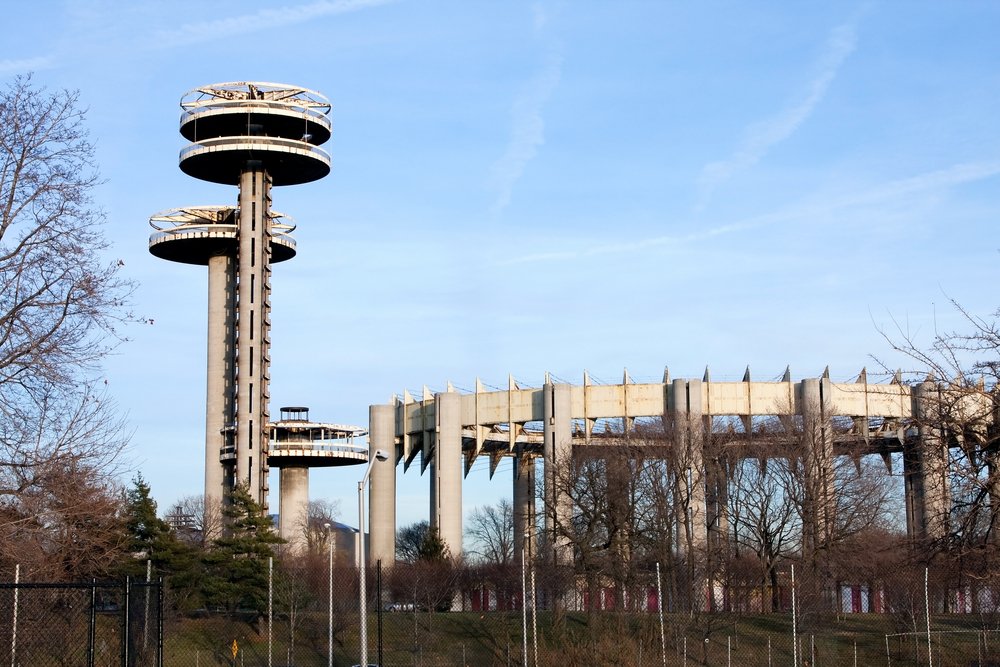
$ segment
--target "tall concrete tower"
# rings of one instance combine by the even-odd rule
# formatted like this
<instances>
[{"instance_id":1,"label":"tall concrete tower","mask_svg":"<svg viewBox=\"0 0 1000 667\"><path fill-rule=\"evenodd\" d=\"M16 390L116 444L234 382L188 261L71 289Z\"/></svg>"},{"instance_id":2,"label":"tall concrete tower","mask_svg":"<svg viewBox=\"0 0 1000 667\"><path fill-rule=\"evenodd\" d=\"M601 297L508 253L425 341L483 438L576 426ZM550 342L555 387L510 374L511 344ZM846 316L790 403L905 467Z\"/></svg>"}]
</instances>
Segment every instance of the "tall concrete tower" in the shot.
<instances>
[{"instance_id":1,"label":"tall concrete tower","mask_svg":"<svg viewBox=\"0 0 1000 667\"><path fill-rule=\"evenodd\" d=\"M169 211L150 220L157 231L150 237L150 252L161 259L208 266L208 323L205 486L205 504L219 502L227 490L244 483L254 498L266 507L268 487L268 444L270 340L270 264L294 257L296 247L289 234L293 229L271 210L271 187L309 183L328 175L331 157L318 147L331 137L330 102L320 94L302 87L262 82L230 82L206 86L189 91L181 99L180 133L191 143L180 151L180 167L184 173L205 181L239 187L236 207L194 207Z\"/></svg>"}]
</instances>

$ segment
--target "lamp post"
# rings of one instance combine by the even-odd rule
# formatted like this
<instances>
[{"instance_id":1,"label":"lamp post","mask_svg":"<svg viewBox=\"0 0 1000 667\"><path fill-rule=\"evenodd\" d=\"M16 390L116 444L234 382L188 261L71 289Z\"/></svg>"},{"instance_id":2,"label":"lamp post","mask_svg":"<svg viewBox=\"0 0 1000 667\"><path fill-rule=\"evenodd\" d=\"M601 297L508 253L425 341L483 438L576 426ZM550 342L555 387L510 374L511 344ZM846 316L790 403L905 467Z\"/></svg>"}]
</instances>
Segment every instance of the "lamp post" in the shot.
<instances>
[{"instance_id":1,"label":"lamp post","mask_svg":"<svg viewBox=\"0 0 1000 667\"><path fill-rule=\"evenodd\" d=\"M366 577L364 489L367 483L373 466L376 461L384 461L388 459L388 453L378 448L370 457L362 480L358 482L359 530L359 536L358 540L359 550L358 562L360 583L359 588L360 628L361 659L359 665L363 667L367 667L367 629L366 618L367 614L366 603Z\"/></svg>"},{"instance_id":2,"label":"lamp post","mask_svg":"<svg viewBox=\"0 0 1000 667\"><path fill-rule=\"evenodd\" d=\"M331 524L327 522L324 526L327 535L328 545L328 645L328 667L332 667L333 663L332 650L332 636L333 592L332 578L333 572L333 538L331 528Z\"/></svg>"}]
</instances>

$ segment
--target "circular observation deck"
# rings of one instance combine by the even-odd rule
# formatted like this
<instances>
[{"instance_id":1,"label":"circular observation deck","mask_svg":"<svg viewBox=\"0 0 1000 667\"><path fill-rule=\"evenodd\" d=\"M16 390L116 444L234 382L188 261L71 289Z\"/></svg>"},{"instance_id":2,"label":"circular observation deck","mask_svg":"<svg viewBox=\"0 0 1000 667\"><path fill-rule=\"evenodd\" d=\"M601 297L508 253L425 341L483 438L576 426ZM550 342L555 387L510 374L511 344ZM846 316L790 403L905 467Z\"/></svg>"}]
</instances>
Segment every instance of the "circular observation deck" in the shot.
<instances>
[{"instance_id":1,"label":"circular observation deck","mask_svg":"<svg viewBox=\"0 0 1000 667\"><path fill-rule=\"evenodd\" d=\"M268 465L279 468L290 467L329 467L361 464L368 461L369 450L365 438L367 431L361 427L308 421L308 408L294 407L282 407L281 419L268 425L270 437L268 456Z\"/></svg>"},{"instance_id":2,"label":"circular observation deck","mask_svg":"<svg viewBox=\"0 0 1000 667\"><path fill-rule=\"evenodd\" d=\"M238 185L240 173L249 167L268 171L274 185L290 185L310 182L325 177L330 171L330 156L317 146L328 141L331 135L330 102L320 94L304 88L281 84L258 82L231 82L208 85L190 91L181 98L180 133L192 143L180 152L180 167L188 175L211 182L230 185Z\"/></svg>"},{"instance_id":3,"label":"circular observation deck","mask_svg":"<svg viewBox=\"0 0 1000 667\"><path fill-rule=\"evenodd\" d=\"M173 209L155 214L150 219L150 226L156 231L149 237L149 250L152 255L162 259L186 264L207 265L211 257L235 252L237 237L238 208L231 206L200 206ZM271 210L271 263L286 261L296 255L296 244L291 235L295 228L289 217Z\"/></svg>"}]
</instances>

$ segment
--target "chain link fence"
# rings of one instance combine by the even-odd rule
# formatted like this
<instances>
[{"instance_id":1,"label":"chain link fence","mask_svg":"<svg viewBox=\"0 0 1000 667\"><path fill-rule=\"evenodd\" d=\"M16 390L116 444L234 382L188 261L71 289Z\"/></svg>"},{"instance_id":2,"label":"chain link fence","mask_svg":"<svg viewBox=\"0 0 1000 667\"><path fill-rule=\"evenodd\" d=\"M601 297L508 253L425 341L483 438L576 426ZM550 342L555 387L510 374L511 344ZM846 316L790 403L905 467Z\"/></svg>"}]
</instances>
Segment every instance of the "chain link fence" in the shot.
<instances>
[{"instance_id":1,"label":"chain link fence","mask_svg":"<svg viewBox=\"0 0 1000 667\"><path fill-rule=\"evenodd\" d=\"M412 667L443 665L517 667L591 665L800 667L882 665L889 667L982 667L1000 665L1000 599L989 580L962 579L955 571L916 564L857 581L835 581L801 563L782 563L775 590L770 585L738 586L731 581L679 577L676 568L649 568L617 581L605 574L530 564L462 566L441 562L372 567L367 571L367 630L369 664ZM0 666L64 666L291 667L356 666L360 655L359 573L355 567L318 558L286 558L271 567L267 611L199 609L180 612L170 583L0 584Z\"/></svg>"},{"instance_id":2,"label":"chain link fence","mask_svg":"<svg viewBox=\"0 0 1000 667\"><path fill-rule=\"evenodd\" d=\"M162 626L161 622L162 596L159 582L124 582L118 583L0 583L0 635L3 639L3 665L13 667L82 666L146 667L163 664L161 653Z\"/></svg>"}]
</instances>

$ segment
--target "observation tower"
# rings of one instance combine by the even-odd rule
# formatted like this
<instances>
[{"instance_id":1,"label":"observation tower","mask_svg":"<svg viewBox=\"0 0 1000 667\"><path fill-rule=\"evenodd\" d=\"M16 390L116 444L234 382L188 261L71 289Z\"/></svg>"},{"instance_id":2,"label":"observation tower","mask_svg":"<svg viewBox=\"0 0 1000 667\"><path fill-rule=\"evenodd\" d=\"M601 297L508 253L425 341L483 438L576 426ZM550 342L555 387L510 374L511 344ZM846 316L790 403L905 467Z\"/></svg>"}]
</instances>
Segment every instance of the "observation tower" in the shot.
<instances>
[{"instance_id":1,"label":"observation tower","mask_svg":"<svg viewBox=\"0 0 1000 667\"><path fill-rule=\"evenodd\" d=\"M190 91L181 97L180 132L190 143L180 151L179 166L184 173L204 181L239 187L237 206L207 206L173 209L151 217L150 253L169 261L208 266L208 321L205 481L205 503L217 504L229 489L244 483L255 500L267 508L268 479L270 346L270 292L271 264L294 258L296 250L289 219L271 210L271 186L305 184L322 178L330 172L330 156L319 147L331 137L330 102L319 93L301 87L263 82L233 82L208 85Z\"/></svg>"},{"instance_id":2,"label":"observation tower","mask_svg":"<svg viewBox=\"0 0 1000 667\"><path fill-rule=\"evenodd\" d=\"M271 423L268 461L279 470L279 534L294 552L301 553L306 547L305 529L308 521L308 469L314 467L330 467L365 463L368 459L368 445L363 441L358 445L355 439L366 437L367 431L360 427L310 421L307 407L281 407L279 421Z\"/></svg>"}]
</instances>

